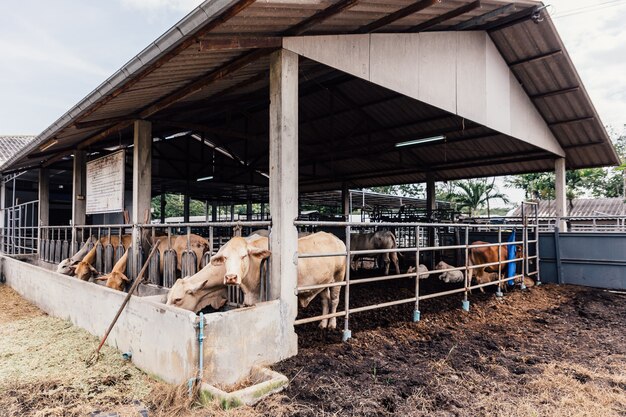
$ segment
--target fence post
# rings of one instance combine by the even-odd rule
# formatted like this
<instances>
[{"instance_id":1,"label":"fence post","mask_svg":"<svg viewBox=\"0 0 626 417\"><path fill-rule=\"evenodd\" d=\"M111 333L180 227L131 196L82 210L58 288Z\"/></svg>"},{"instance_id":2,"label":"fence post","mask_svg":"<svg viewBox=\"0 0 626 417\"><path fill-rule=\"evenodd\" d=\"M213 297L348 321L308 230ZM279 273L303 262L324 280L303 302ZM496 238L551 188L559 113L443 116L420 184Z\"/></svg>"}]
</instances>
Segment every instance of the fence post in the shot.
<instances>
[{"instance_id":1,"label":"fence post","mask_svg":"<svg viewBox=\"0 0 626 417\"><path fill-rule=\"evenodd\" d=\"M502 266L501 262L502 262L501 256L502 244L502 228L498 226L498 285L497 290L495 294L496 297L503 297L502 286Z\"/></svg>"},{"instance_id":2,"label":"fence post","mask_svg":"<svg viewBox=\"0 0 626 417\"><path fill-rule=\"evenodd\" d=\"M468 297L469 286L471 286L471 281L469 275L470 268L469 267L469 226L466 226L465 229L465 285L464 298L462 302L462 309L467 312L469 311L470 307L470 303Z\"/></svg>"},{"instance_id":3,"label":"fence post","mask_svg":"<svg viewBox=\"0 0 626 417\"><path fill-rule=\"evenodd\" d=\"M421 315L419 308L419 295L420 287L419 289L420 281L419 283L420 278L419 274L420 256L420 242L419 240L420 226L416 226L416 238L415 242L416 248L416 256L415 265L416 269L415 294L416 301L415 302L415 307L413 317L414 322L420 321Z\"/></svg>"},{"instance_id":4,"label":"fence post","mask_svg":"<svg viewBox=\"0 0 626 417\"><path fill-rule=\"evenodd\" d=\"M344 295L345 296L344 301L345 316L344 321L344 328L342 336L342 341L346 341L351 338L351 331L349 328L349 319L350 285L351 259L350 252L350 225L347 223L346 228L346 268L345 281L346 283Z\"/></svg>"}]
</instances>

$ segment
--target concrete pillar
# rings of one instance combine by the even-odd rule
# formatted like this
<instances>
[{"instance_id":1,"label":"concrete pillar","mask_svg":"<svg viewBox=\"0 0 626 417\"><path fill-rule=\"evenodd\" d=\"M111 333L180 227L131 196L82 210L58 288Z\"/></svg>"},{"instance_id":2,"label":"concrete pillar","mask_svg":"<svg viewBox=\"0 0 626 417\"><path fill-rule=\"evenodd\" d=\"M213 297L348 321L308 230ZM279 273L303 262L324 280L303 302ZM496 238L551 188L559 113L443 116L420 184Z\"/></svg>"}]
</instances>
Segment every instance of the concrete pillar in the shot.
<instances>
[{"instance_id":1,"label":"concrete pillar","mask_svg":"<svg viewBox=\"0 0 626 417\"><path fill-rule=\"evenodd\" d=\"M150 122L141 120L134 121L133 173L133 199L132 223L143 223L150 212L151 202L151 179L152 157L152 131Z\"/></svg>"},{"instance_id":2,"label":"concrete pillar","mask_svg":"<svg viewBox=\"0 0 626 417\"><path fill-rule=\"evenodd\" d=\"M269 191L272 220L272 228L270 247L272 251L270 295L272 299L280 299L283 333L284 354L290 356L297 353L297 337L294 330L293 322L297 314L297 299L295 292L297 285L297 256L298 244L297 230L293 223L298 214L298 55L285 50L279 50L272 54L270 60L270 127L269 131L270 149L269 165L270 169Z\"/></svg>"},{"instance_id":3,"label":"concrete pillar","mask_svg":"<svg viewBox=\"0 0 626 417\"><path fill-rule=\"evenodd\" d=\"M184 203L183 212L184 222L189 222L190 220L190 197L187 193L184 197Z\"/></svg>"},{"instance_id":4,"label":"concrete pillar","mask_svg":"<svg viewBox=\"0 0 626 417\"><path fill-rule=\"evenodd\" d=\"M559 221L559 229L562 233L567 231L567 224L565 220L559 220L568 215L567 207L566 188L566 163L565 158L559 158L555 160L555 192L556 216Z\"/></svg>"},{"instance_id":5,"label":"concrete pillar","mask_svg":"<svg viewBox=\"0 0 626 417\"><path fill-rule=\"evenodd\" d=\"M86 151L75 150L74 155L73 168L72 219L72 225L84 225L86 222Z\"/></svg>"},{"instance_id":6,"label":"concrete pillar","mask_svg":"<svg viewBox=\"0 0 626 417\"><path fill-rule=\"evenodd\" d=\"M49 219L49 173L47 169L42 168L39 170L38 207L38 225L43 226L47 226L50 224Z\"/></svg>"},{"instance_id":7,"label":"concrete pillar","mask_svg":"<svg viewBox=\"0 0 626 417\"><path fill-rule=\"evenodd\" d=\"M342 193L341 197L342 205L342 214L344 217L345 221L350 221L350 216L349 218L351 206L350 205L350 193L348 185L344 183L343 185L342 183Z\"/></svg>"}]
</instances>

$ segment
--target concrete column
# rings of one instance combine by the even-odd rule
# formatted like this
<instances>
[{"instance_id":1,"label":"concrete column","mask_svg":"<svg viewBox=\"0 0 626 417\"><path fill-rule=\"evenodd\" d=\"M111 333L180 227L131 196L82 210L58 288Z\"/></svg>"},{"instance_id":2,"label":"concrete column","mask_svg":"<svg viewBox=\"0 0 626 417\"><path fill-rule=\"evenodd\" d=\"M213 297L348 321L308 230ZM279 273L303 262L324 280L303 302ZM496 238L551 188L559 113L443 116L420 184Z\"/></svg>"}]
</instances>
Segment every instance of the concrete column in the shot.
<instances>
[{"instance_id":1,"label":"concrete column","mask_svg":"<svg viewBox=\"0 0 626 417\"><path fill-rule=\"evenodd\" d=\"M38 205L38 225L42 226L46 226L50 225L49 220L49 174L48 169L40 168L39 172Z\"/></svg>"},{"instance_id":2,"label":"concrete column","mask_svg":"<svg viewBox=\"0 0 626 417\"><path fill-rule=\"evenodd\" d=\"M567 231L567 224L565 220L561 220L559 219L568 215L566 193L566 162L565 158L559 158L555 160L555 192L556 216L559 221L559 229L562 233Z\"/></svg>"},{"instance_id":3,"label":"concrete column","mask_svg":"<svg viewBox=\"0 0 626 417\"><path fill-rule=\"evenodd\" d=\"M272 220L272 228L270 247L272 251L270 295L272 299L280 299L283 331L284 354L290 356L297 353L297 336L295 335L293 323L297 314L297 299L295 292L297 285L297 259L298 241L297 230L293 223L298 214L298 55L285 50L279 50L272 54L270 60L270 127L269 131L270 149L269 165L270 169L269 191Z\"/></svg>"},{"instance_id":4,"label":"concrete column","mask_svg":"<svg viewBox=\"0 0 626 417\"><path fill-rule=\"evenodd\" d=\"M146 215L149 216L151 204L151 179L152 157L152 131L150 122L141 120L134 121L133 173L133 198L132 223L143 223L146 219Z\"/></svg>"},{"instance_id":5,"label":"concrete column","mask_svg":"<svg viewBox=\"0 0 626 417\"><path fill-rule=\"evenodd\" d=\"M184 208L183 206L184 213L183 211L184 222L189 222L190 220L190 199L189 194L186 194L184 197Z\"/></svg>"},{"instance_id":6,"label":"concrete column","mask_svg":"<svg viewBox=\"0 0 626 417\"><path fill-rule=\"evenodd\" d=\"M431 222L433 214L436 209L436 195L435 180L433 174L427 174L426 192L427 216Z\"/></svg>"},{"instance_id":7,"label":"concrete column","mask_svg":"<svg viewBox=\"0 0 626 417\"><path fill-rule=\"evenodd\" d=\"M74 152L73 171L73 182L72 215L72 225L84 225L86 222L86 152L77 150Z\"/></svg>"},{"instance_id":8,"label":"concrete column","mask_svg":"<svg viewBox=\"0 0 626 417\"><path fill-rule=\"evenodd\" d=\"M342 196L341 194L342 200L342 214L344 217L346 221L347 221L351 220L349 216L351 207L350 206L350 194L348 185L344 183L343 185L342 183Z\"/></svg>"}]
</instances>

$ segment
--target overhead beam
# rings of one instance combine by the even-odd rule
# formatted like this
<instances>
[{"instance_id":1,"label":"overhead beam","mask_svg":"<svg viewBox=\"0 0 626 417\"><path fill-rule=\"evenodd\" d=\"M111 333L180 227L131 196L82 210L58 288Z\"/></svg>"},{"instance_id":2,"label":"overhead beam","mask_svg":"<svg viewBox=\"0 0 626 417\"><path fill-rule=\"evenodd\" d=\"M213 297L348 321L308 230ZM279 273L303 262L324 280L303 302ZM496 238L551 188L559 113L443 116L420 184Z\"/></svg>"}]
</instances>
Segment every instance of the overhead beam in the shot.
<instances>
[{"instance_id":1,"label":"overhead beam","mask_svg":"<svg viewBox=\"0 0 626 417\"><path fill-rule=\"evenodd\" d=\"M132 116L124 116L107 118L74 123L74 127L77 129L83 129L97 127L101 127L107 125L114 124L125 121L131 122L139 117L131 115Z\"/></svg>"},{"instance_id":2,"label":"overhead beam","mask_svg":"<svg viewBox=\"0 0 626 417\"><path fill-rule=\"evenodd\" d=\"M431 28L448 20L455 18L473 10L480 7L480 0L478 0L448 12L429 20L422 23L414 26L408 29L407 32L421 32Z\"/></svg>"},{"instance_id":3,"label":"overhead beam","mask_svg":"<svg viewBox=\"0 0 626 417\"><path fill-rule=\"evenodd\" d=\"M201 37L199 49L201 52L220 51L244 49L271 48L278 48L282 46L282 37L272 36L268 37L254 36L210 36L212 37Z\"/></svg>"},{"instance_id":4,"label":"overhead beam","mask_svg":"<svg viewBox=\"0 0 626 417\"><path fill-rule=\"evenodd\" d=\"M489 20L504 14L511 13L516 11L516 5L513 3L511 3L506 5L479 16L477 16L464 22L462 22L454 26L451 30L467 30L486 23Z\"/></svg>"},{"instance_id":5,"label":"overhead beam","mask_svg":"<svg viewBox=\"0 0 626 417\"><path fill-rule=\"evenodd\" d=\"M314 26L333 16L342 12L347 9L352 7L357 4L359 0L342 0L319 12L290 28L282 34L285 36L296 36L305 32Z\"/></svg>"},{"instance_id":6,"label":"overhead beam","mask_svg":"<svg viewBox=\"0 0 626 417\"><path fill-rule=\"evenodd\" d=\"M507 65L512 68L521 65L535 62L554 57L555 56L560 55L564 52L560 49L558 50L552 51L521 59L512 62Z\"/></svg>"},{"instance_id":7,"label":"overhead beam","mask_svg":"<svg viewBox=\"0 0 626 417\"><path fill-rule=\"evenodd\" d=\"M557 121L548 123L548 126L551 127L561 126L566 124L577 123L596 120L595 119L595 117L591 116L585 116L587 117L583 117L566 120L561 121Z\"/></svg>"},{"instance_id":8,"label":"overhead beam","mask_svg":"<svg viewBox=\"0 0 626 417\"><path fill-rule=\"evenodd\" d=\"M500 19L494 22L490 22L476 28L478 30L485 30L490 32L500 30L522 23L526 21L538 10L540 6L532 6L512 14L502 19Z\"/></svg>"},{"instance_id":9,"label":"overhead beam","mask_svg":"<svg viewBox=\"0 0 626 417\"><path fill-rule=\"evenodd\" d=\"M194 131L220 135L232 138L245 139L258 140L257 136L243 132L220 128L211 127L203 124L173 121L163 120L157 119L159 120L152 120L155 125L160 126L166 126L184 129L188 129Z\"/></svg>"},{"instance_id":10,"label":"overhead beam","mask_svg":"<svg viewBox=\"0 0 626 417\"><path fill-rule=\"evenodd\" d=\"M580 91L580 87L572 87L570 88L560 89L538 94L530 95L529 97L534 100L537 99L542 99L560 95L562 95Z\"/></svg>"},{"instance_id":11,"label":"overhead beam","mask_svg":"<svg viewBox=\"0 0 626 417\"><path fill-rule=\"evenodd\" d=\"M390 14L357 29L354 33L360 34L373 32L396 21L430 7L436 3L440 3L442 0L421 0Z\"/></svg>"}]
</instances>

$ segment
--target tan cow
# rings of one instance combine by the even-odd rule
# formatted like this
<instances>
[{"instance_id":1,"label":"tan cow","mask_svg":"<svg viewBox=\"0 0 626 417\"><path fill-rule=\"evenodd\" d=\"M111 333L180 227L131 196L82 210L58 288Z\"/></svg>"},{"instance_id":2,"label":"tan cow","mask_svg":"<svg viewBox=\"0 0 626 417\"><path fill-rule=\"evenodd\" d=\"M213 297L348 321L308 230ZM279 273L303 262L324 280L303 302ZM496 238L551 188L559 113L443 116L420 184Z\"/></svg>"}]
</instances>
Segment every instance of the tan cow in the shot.
<instances>
[{"instance_id":1,"label":"tan cow","mask_svg":"<svg viewBox=\"0 0 626 417\"><path fill-rule=\"evenodd\" d=\"M163 272L164 264L164 252L171 248L176 252L177 260L177 270L181 271L182 265L182 253L187 250L187 235L172 235L170 238L170 244L168 245L168 236L160 236L155 238L153 243L160 242L158 250L160 255L160 266L161 272ZM204 238L195 234L190 234L190 248L196 256L196 270L200 270L203 255L209 248L209 242Z\"/></svg>"},{"instance_id":2,"label":"tan cow","mask_svg":"<svg viewBox=\"0 0 626 417\"><path fill-rule=\"evenodd\" d=\"M508 246L504 245L500 247L500 259L498 259L498 246L493 246L473 248L469 249L469 266L480 265L490 263L506 261L508 256ZM498 264L493 266L470 268L468 280L471 285L474 274L477 284L482 284L494 281L498 279ZM522 249L521 245L516 245L516 258L522 258ZM489 242L479 241L475 241L470 244L475 245L489 244ZM503 264L501 269L504 273L507 264ZM484 292L484 288L480 287L481 292Z\"/></svg>"},{"instance_id":3,"label":"tan cow","mask_svg":"<svg viewBox=\"0 0 626 417\"><path fill-rule=\"evenodd\" d=\"M460 270L453 271L448 271L444 272L439 275L439 279L445 283L456 283L463 282L465 278L464 277L464 273ZM443 261L441 261L435 266L435 270L443 270L455 268L453 266Z\"/></svg>"},{"instance_id":4,"label":"tan cow","mask_svg":"<svg viewBox=\"0 0 626 417\"><path fill-rule=\"evenodd\" d=\"M83 245L79 251L75 254L69 258L62 260L59 264L56 272L66 275L70 275L74 271L71 267L75 266L78 262L82 261L89 251L89 244L94 240L91 236Z\"/></svg>"},{"instance_id":5,"label":"tan cow","mask_svg":"<svg viewBox=\"0 0 626 417\"><path fill-rule=\"evenodd\" d=\"M75 265L70 267L72 274L83 281L87 281L94 275L100 273L92 266L96 259L96 254L97 246L94 246L85 256L82 260ZM127 253L132 241L132 235L123 235L121 240L121 242ZM110 238L110 242L113 247L117 247L120 242L120 238L116 235L112 235ZM109 237L105 236L100 239L101 244L105 245L109 244Z\"/></svg>"},{"instance_id":6,"label":"tan cow","mask_svg":"<svg viewBox=\"0 0 626 417\"><path fill-rule=\"evenodd\" d=\"M130 281L124 273L126 269L128 255L129 251L127 250L124 254L116 263L110 273L102 277L96 278L97 281L106 281L106 286L110 288L115 289L119 291L123 291L125 287Z\"/></svg>"},{"instance_id":7,"label":"tan cow","mask_svg":"<svg viewBox=\"0 0 626 417\"><path fill-rule=\"evenodd\" d=\"M398 248L397 247L395 235L390 231L386 230L382 230L374 233L369 233L351 234L350 239L350 251L363 250L392 249ZM398 255L395 251L381 254L383 259L385 271L385 275L389 275L390 261L393 262L395 268L396 274L401 274L398 259ZM353 262L354 255L351 255L350 263L352 264Z\"/></svg>"},{"instance_id":8,"label":"tan cow","mask_svg":"<svg viewBox=\"0 0 626 417\"><path fill-rule=\"evenodd\" d=\"M233 238L225 245L210 259L213 266L225 265L224 283L231 285L235 284L239 285L244 293L244 303L248 305L256 304L259 300L260 288L260 261L269 256L268 243L266 237L259 237L251 241L241 238ZM344 281L346 269L346 260L344 256L335 257L303 258L298 260L298 268L297 283L299 287L304 286L326 284ZM340 253L346 251L345 244L334 235L324 232L319 232L298 239L298 253ZM317 289L298 293L300 307L306 308L315 297L321 293L323 314L335 313L339 302L340 286L329 288ZM320 328L336 328L336 318L321 320Z\"/></svg>"},{"instance_id":9,"label":"tan cow","mask_svg":"<svg viewBox=\"0 0 626 417\"><path fill-rule=\"evenodd\" d=\"M192 276L176 280L176 281L168 293L166 304L176 306L197 313L205 307L209 305L215 309L221 308L227 302L227 287L223 284L225 269L223 266L215 266L209 263L197 273Z\"/></svg>"}]
</instances>

